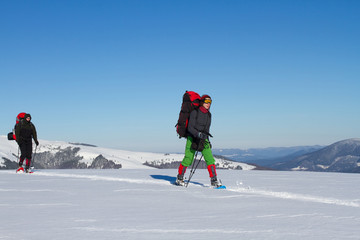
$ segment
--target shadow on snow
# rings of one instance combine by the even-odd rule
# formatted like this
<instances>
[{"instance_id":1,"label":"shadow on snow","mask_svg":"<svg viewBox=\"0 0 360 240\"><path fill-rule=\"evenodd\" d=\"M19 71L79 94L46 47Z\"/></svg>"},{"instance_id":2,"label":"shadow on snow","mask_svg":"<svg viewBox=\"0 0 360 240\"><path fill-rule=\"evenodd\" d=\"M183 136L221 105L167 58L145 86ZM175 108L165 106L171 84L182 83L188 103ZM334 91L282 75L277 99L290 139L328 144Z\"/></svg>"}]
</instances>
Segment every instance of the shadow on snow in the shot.
<instances>
[{"instance_id":1,"label":"shadow on snow","mask_svg":"<svg viewBox=\"0 0 360 240\"><path fill-rule=\"evenodd\" d=\"M175 185L176 177L172 176L164 175L149 175L153 178L159 180L163 180L169 182L174 185ZM204 187L206 186L202 183L197 182L193 181L191 181L189 182L195 185L199 185L203 187Z\"/></svg>"}]
</instances>

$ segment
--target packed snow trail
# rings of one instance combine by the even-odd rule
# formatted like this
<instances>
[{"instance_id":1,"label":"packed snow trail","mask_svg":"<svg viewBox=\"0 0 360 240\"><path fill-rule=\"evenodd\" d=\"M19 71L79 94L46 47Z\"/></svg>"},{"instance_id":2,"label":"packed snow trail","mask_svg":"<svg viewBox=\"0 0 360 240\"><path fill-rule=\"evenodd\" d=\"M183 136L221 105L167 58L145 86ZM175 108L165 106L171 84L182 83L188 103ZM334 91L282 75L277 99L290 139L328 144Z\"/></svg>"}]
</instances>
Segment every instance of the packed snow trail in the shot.
<instances>
[{"instance_id":1,"label":"packed snow trail","mask_svg":"<svg viewBox=\"0 0 360 240\"><path fill-rule=\"evenodd\" d=\"M331 198L327 198L316 196L306 195L296 194L288 192L279 192L262 190L258 189L246 188L227 188L228 191L250 194L260 195L264 196L277 198L294 200L311 202L318 203L330 204L343 206L354 207L360 208L360 204L358 199L357 202L349 200L344 200Z\"/></svg>"},{"instance_id":2,"label":"packed snow trail","mask_svg":"<svg viewBox=\"0 0 360 240\"><path fill-rule=\"evenodd\" d=\"M304 201L309 202L329 204L352 207L360 208L360 204L359 200L355 201L338 199L332 198L328 198L317 196L298 194L293 193L289 192L279 192L267 190L255 189L255 188L239 186L239 183L237 183L238 187L229 187L219 190L232 192L235 193L250 194L259 195L276 198L287 199L298 201ZM43 176L50 176L55 177L70 178L87 179L95 181L108 181L141 184L170 185L172 185L169 175L167 181L146 179L125 178L117 177L111 177L95 175L75 174L58 173L54 172L41 171L37 171L32 173L32 175ZM196 183L189 186L193 187L200 187L213 188L209 185L195 182ZM235 195L230 197L237 197ZM182 186L176 186L180 188ZM7 171L3 171L6 173Z\"/></svg>"},{"instance_id":3,"label":"packed snow trail","mask_svg":"<svg viewBox=\"0 0 360 240\"><path fill-rule=\"evenodd\" d=\"M144 184L152 184L165 185L169 185L168 183L154 180L150 180L138 179L129 178L111 177L102 176L94 175L89 175L73 174L53 173L38 171L40 172L34 172L33 175L46 176L53 176L67 178L72 178L87 179L97 181L113 181L129 183Z\"/></svg>"},{"instance_id":4,"label":"packed snow trail","mask_svg":"<svg viewBox=\"0 0 360 240\"><path fill-rule=\"evenodd\" d=\"M86 227L87 228L77 228L77 229L85 231L94 232L116 232L120 233L124 232L137 233L157 233L162 234L166 233L187 234L201 233L232 234L246 234L269 233L273 231L271 230L252 231L240 229L229 230L216 228L207 228L185 229L149 229L127 228L122 228L118 229L118 228L114 229L108 228L100 228L94 227L90 228Z\"/></svg>"}]
</instances>

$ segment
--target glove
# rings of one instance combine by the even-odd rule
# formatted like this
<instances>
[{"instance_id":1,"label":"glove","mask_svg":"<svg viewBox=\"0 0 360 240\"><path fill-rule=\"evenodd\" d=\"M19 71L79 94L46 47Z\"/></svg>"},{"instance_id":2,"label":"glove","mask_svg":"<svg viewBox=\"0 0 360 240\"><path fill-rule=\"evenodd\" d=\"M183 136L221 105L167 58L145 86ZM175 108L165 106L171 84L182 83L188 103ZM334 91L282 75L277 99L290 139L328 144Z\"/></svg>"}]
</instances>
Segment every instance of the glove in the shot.
<instances>
[{"instance_id":1,"label":"glove","mask_svg":"<svg viewBox=\"0 0 360 240\"><path fill-rule=\"evenodd\" d=\"M39 143L36 139L35 143L37 147L39 144Z\"/></svg>"},{"instance_id":2,"label":"glove","mask_svg":"<svg viewBox=\"0 0 360 240\"><path fill-rule=\"evenodd\" d=\"M198 132L198 136L196 136L200 139L206 139L207 137L207 135L201 132Z\"/></svg>"}]
</instances>

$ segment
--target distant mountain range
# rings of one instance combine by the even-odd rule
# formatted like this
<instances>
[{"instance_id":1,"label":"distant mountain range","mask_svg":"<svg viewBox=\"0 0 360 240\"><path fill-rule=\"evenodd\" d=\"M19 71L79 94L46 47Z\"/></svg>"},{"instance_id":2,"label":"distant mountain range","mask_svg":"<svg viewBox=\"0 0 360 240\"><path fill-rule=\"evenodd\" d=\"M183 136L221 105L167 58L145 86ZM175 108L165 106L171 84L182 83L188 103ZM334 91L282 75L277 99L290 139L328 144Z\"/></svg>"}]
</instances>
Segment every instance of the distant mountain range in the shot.
<instances>
[{"instance_id":1,"label":"distant mountain range","mask_svg":"<svg viewBox=\"0 0 360 240\"><path fill-rule=\"evenodd\" d=\"M325 146L283 147L278 148L250 149L246 150L234 149L214 150L215 153L220 154L233 160L256 164L256 165L275 170L300 171L342 172L351 173L360 173L360 138L354 138L337 142L331 145L324 147Z\"/></svg>"},{"instance_id":2,"label":"distant mountain range","mask_svg":"<svg viewBox=\"0 0 360 240\"><path fill-rule=\"evenodd\" d=\"M280 163L276 163L270 166L271 167L278 170L286 170L309 171L334 172L360 173L360 139L355 138L353 139L349 139L337 142L331 145L311 153L305 154L301 156L296 157L291 160Z\"/></svg>"},{"instance_id":3,"label":"distant mountain range","mask_svg":"<svg viewBox=\"0 0 360 240\"><path fill-rule=\"evenodd\" d=\"M229 159L236 161L250 163L268 167L277 162L282 162L293 159L295 157L312 152L320 149L325 146L321 146L317 145L315 146L306 146L284 147L277 147L261 148L239 149L213 149L214 154L223 156Z\"/></svg>"},{"instance_id":4,"label":"distant mountain range","mask_svg":"<svg viewBox=\"0 0 360 240\"><path fill-rule=\"evenodd\" d=\"M40 144L33 156L33 166L38 169L84 169L88 168L93 169L114 169L125 168L125 169L177 168L184 157L183 154L156 153L144 152L137 152L114 149L98 147L90 144L78 143L69 143L57 141L52 141L40 140ZM19 153L16 141L10 141L4 136L0 136L0 169L16 169L18 166L18 157ZM255 168L254 166L225 159L221 157L216 158L216 164L218 168L226 169L245 170L250 170ZM199 167L203 167L201 164Z\"/></svg>"},{"instance_id":5,"label":"distant mountain range","mask_svg":"<svg viewBox=\"0 0 360 240\"><path fill-rule=\"evenodd\" d=\"M342 140L327 147L319 146L290 147L254 149L243 150L237 149L213 149L217 167L220 169L251 170L258 169L296 171L346 172L347 173L360 173L360 138ZM91 168L100 169L111 168L115 169L120 168L134 169L139 168L177 168L183 158L183 154L136 152L98 147L93 145L80 143L71 143L41 140L36 152L34 160L34 167L40 169L76 169ZM15 141L8 141L5 136L0 136L0 169L15 169L18 165L18 147ZM203 161L198 168L206 168Z\"/></svg>"}]
</instances>

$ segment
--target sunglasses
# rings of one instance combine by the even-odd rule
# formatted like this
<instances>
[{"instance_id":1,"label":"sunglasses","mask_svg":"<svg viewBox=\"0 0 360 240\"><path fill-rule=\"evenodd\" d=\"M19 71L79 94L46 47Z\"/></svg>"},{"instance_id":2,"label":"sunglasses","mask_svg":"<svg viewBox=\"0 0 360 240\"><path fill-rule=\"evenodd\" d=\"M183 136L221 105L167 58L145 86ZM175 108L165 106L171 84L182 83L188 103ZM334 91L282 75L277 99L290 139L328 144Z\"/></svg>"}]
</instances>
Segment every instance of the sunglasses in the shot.
<instances>
[{"instance_id":1,"label":"sunglasses","mask_svg":"<svg viewBox=\"0 0 360 240\"><path fill-rule=\"evenodd\" d=\"M210 99L206 99L205 98L204 103L212 103L212 100Z\"/></svg>"}]
</instances>

